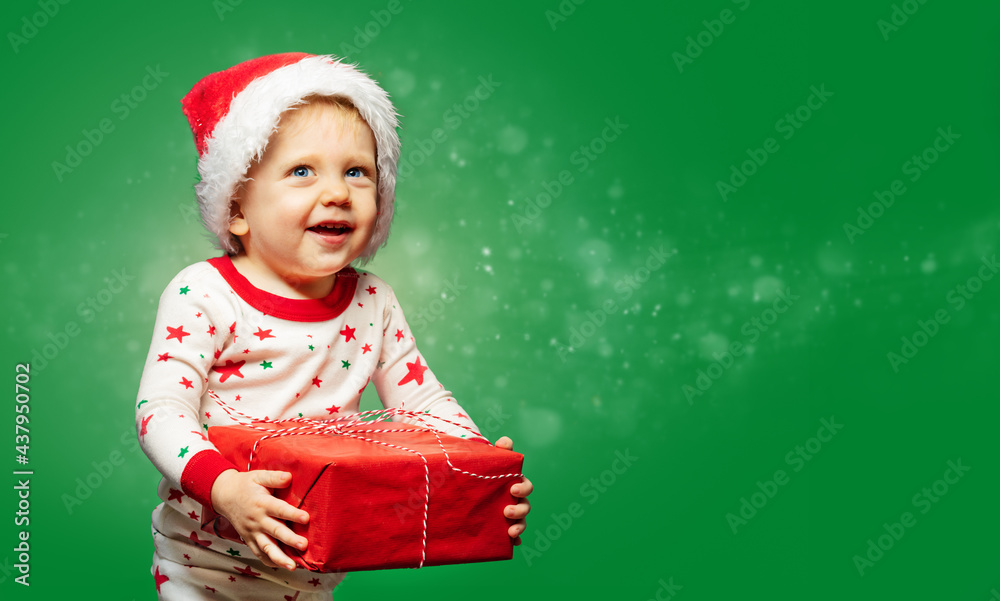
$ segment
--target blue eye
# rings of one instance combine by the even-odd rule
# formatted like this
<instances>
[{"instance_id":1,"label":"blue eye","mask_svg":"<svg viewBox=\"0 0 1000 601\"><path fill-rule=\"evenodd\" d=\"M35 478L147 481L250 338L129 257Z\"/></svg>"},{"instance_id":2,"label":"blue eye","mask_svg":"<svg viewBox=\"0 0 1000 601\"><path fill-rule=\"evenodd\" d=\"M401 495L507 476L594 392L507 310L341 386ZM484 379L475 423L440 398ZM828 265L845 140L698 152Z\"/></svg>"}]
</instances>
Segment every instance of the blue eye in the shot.
<instances>
[{"instance_id":1,"label":"blue eye","mask_svg":"<svg viewBox=\"0 0 1000 601\"><path fill-rule=\"evenodd\" d=\"M302 166L298 166L292 170L292 175L296 177L308 177L312 171L308 167Z\"/></svg>"},{"instance_id":2,"label":"blue eye","mask_svg":"<svg viewBox=\"0 0 1000 601\"><path fill-rule=\"evenodd\" d=\"M357 177L364 177L364 171L359 168L356 167L349 169L346 173L347 176L352 178Z\"/></svg>"}]
</instances>

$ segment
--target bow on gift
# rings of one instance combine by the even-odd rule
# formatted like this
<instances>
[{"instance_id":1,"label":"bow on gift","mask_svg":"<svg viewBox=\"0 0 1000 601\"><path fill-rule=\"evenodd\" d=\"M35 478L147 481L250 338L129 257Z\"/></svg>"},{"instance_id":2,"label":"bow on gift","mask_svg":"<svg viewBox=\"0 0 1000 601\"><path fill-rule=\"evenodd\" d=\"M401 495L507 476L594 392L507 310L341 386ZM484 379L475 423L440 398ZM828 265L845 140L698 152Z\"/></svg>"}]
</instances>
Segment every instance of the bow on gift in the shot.
<instances>
[{"instance_id":1,"label":"bow on gift","mask_svg":"<svg viewBox=\"0 0 1000 601\"><path fill-rule=\"evenodd\" d=\"M230 418L243 426L266 433L255 441L246 466L246 471L251 471L254 459L263 443L268 440L292 436L326 435L347 437L416 455L421 459L423 465L425 490L422 516L421 553L418 568L423 566L426 559L427 533L431 484L429 463L425 455L417 450L379 440L370 436L386 433L413 432L411 428L388 428L377 426L396 417L405 418L422 426L434 436L449 468L453 471L470 477L488 480L510 479L523 477L522 473L510 473L498 475L482 475L458 468L453 463L446 447L440 436L446 433L430 425L427 414L400 408L389 408L365 411L330 420L316 420L305 418L291 418L280 420L260 419L245 414L228 405L213 391L208 391L209 395ZM433 420L460 428L489 444L481 434L470 427L442 418L430 416ZM270 429L256 424L270 424ZM273 426L284 426L277 429Z\"/></svg>"}]
</instances>

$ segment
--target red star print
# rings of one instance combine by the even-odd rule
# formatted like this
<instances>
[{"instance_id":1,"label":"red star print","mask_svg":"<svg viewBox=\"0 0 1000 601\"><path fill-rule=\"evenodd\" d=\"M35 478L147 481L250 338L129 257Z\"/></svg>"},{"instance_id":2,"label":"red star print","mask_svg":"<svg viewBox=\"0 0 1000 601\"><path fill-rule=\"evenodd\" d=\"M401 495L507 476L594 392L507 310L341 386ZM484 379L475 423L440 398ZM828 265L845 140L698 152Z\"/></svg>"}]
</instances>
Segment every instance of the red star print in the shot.
<instances>
[{"instance_id":1,"label":"red star print","mask_svg":"<svg viewBox=\"0 0 1000 601\"><path fill-rule=\"evenodd\" d=\"M240 372L240 368L245 365L246 361L242 360L234 363L232 360L227 360L226 364L222 366L216 365L212 367L212 371L216 371L222 374L220 378L220 383L224 383L233 375L244 378L243 374Z\"/></svg>"},{"instance_id":2,"label":"red star print","mask_svg":"<svg viewBox=\"0 0 1000 601\"><path fill-rule=\"evenodd\" d=\"M239 395L238 394L235 398L236 401L240 401L241 400L241 396Z\"/></svg>"},{"instance_id":3,"label":"red star print","mask_svg":"<svg viewBox=\"0 0 1000 601\"><path fill-rule=\"evenodd\" d=\"M284 600L287 601L295 601L298 599L300 591L296 591L295 595L294 596L284 595Z\"/></svg>"},{"instance_id":4,"label":"red star print","mask_svg":"<svg viewBox=\"0 0 1000 601\"><path fill-rule=\"evenodd\" d=\"M207 585L205 585L205 588L210 591L214 593L215 593L218 591L214 588L210 587Z\"/></svg>"},{"instance_id":5,"label":"red star print","mask_svg":"<svg viewBox=\"0 0 1000 601\"><path fill-rule=\"evenodd\" d=\"M414 363L406 363L408 370L408 374L397 384L400 386L410 381L416 381L417 385L422 385L424 372L429 368L421 364L419 355Z\"/></svg>"},{"instance_id":6,"label":"red star print","mask_svg":"<svg viewBox=\"0 0 1000 601\"><path fill-rule=\"evenodd\" d=\"M240 568L234 565L235 570L245 575L255 577L260 575L260 573L254 572L248 565L244 568Z\"/></svg>"},{"instance_id":7,"label":"red star print","mask_svg":"<svg viewBox=\"0 0 1000 601\"><path fill-rule=\"evenodd\" d=\"M216 359L220 358L221 354L221 349L216 349L214 353L214 358Z\"/></svg>"},{"instance_id":8,"label":"red star print","mask_svg":"<svg viewBox=\"0 0 1000 601\"><path fill-rule=\"evenodd\" d=\"M157 361L163 361L165 362L172 358L169 354L170 353L164 353L162 354L158 354L158 358Z\"/></svg>"},{"instance_id":9,"label":"red star print","mask_svg":"<svg viewBox=\"0 0 1000 601\"><path fill-rule=\"evenodd\" d=\"M357 303L359 307L363 308L363 304L359 302L360 303Z\"/></svg>"},{"instance_id":10,"label":"red star print","mask_svg":"<svg viewBox=\"0 0 1000 601\"><path fill-rule=\"evenodd\" d=\"M331 415L340 411L341 407L336 405L332 405L331 407L326 409Z\"/></svg>"},{"instance_id":11,"label":"red star print","mask_svg":"<svg viewBox=\"0 0 1000 601\"><path fill-rule=\"evenodd\" d=\"M196 314L196 318L199 318L203 315L201 314L203 313L199 312L197 313Z\"/></svg>"},{"instance_id":12,"label":"red star print","mask_svg":"<svg viewBox=\"0 0 1000 601\"><path fill-rule=\"evenodd\" d=\"M356 338L355 333L356 328L351 328L345 324L344 329L339 333L345 336L345 342L349 341Z\"/></svg>"},{"instance_id":13,"label":"red star print","mask_svg":"<svg viewBox=\"0 0 1000 601\"><path fill-rule=\"evenodd\" d=\"M183 343L183 337L191 334L183 331L183 325L175 328L168 326L167 327L169 334L166 338L167 341L173 338L177 339L179 343Z\"/></svg>"},{"instance_id":14,"label":"red star print","mask_svg":"<svg viewBox=\"0 0 1000 601\"><path fill-rule=\"evenodd\" d=\"M147 426L149 422L153 417L153 414L151 414L146 417L142 419L141 424L140 436L142 439L147 432Z\"/></svg>"},{"instance_id":15,"label":"red star print","mask_svg":"<svg viewBox=\"0 0 1000 601\"><path fill-rule=\"evenodd\" d=\"M207 548L213 543L209 540L205 540L199 539L196 532L193 530L189 538L194 543Z\"/></svg>"},{"instance_id":16,"label":"red star print","mask_svg":"<svg viewBox=\"0 0 1000 601\"><path fill-rule=\"evenodd\" d=\"M403 339L404 337L402 330L398 329L397 328L397 333L395 334L397 341L397 342Z\"/></svg>"},{"instance_id":17,"label":"red star print","mask_svg":"<svg viewBox=\"0 0 1000 601\"><path fill-rule=\"evenodd\" d=\"M184 495L185 494L181 491L170 487L169 491L168 502L175 500L179 503L181 503L181 500Z\"/></svg>"},{"instance_id":18,"label":"red star print","mask_svg":"<svg viewBox=\"0 0 1000 601\"><path fill-rule=\"evenodd\" d=\"M237 579L233 576L229 576L229 580L232 582L235 582L236 580Z\"/></svg>"},{"instance_id":19,"label":"red star print","mask_svg":"<svg viewBox=\"0 0 1000 601\"><path fill-rule=\"evenodd\" d=\"M372 351L371 345L369 344L365 344L363 347L363 354L365 354Z\"/></svg>"},{"instance_id":20,"label":"red star print","mask_svg":"<svg viewBox=\"0 0 1000 601\"><path fill-rule=\"evenodd\" d=\"M192 389L193 387L193 382L189 380L188 380L184 377L182 377L182 379L179 383L185 386L186 389Z\"/></svg>"},{"instance_id":21,"label":"red star print","mask_svg":"<svg viewBox=\"0 0 1000 601\"><path fill-rule=\"evenodd\" d=\"M457 417L464 419L469 419L469 416L464 414L460 412L460 413L457 414Z\"/></svg>"},{"instance_id":22,"label":"red star print","mask_svg":"<svg viewBox=\"0 0 1000 601\"><path fill-rule=\"evenodd\" d=\"M320 585L320 581L316 578L311 579L313 580L311 580L307 582L315 587Z\"/></svg>"},{"instance_id":23,"label":"red star print","mask_svg":"<svg viewBox=\"0 0 1000 601\"><path fill-rule=\"evenodd\" d=\"M320 388L320 384L323 382L318 377L314 377L312 380L312 384L313 384L318 388Z\"/></svg>"},{"instance_id":24,"label":"red star print","mask_svg":"<svg viewBox=\"0 0 1000 601\"><path fill-rule=\"evenodd\" d=\"M376 288L373 286L369 286L366 290L370 295L374 295L376 292Z\"/></svg>"},{"instance_id":25,"label":"red star print","mask_svg":"<svg viewBox=\"0 0 1000 601\"><path fill-rule=\"evenodd\" d=\"M271 334L272 329L264 330L258 326L258 331L252 334L259 337L261 342L267 338L273 338L277 337Z\"/></svg>"},{"instance_id":26,"label":"red star print","mask_svg":"<svg viewBox=\"0 0 1000 601\"><path fill-rule=\"evenodd\" d=\"M198 520L199 518L197 513L193 511L192 511L187 515L193 520Z\"/></svg>"},{"instance_id":27,"label":"red star print","mask_svg":"<svg viewBox=\"0 0 1000 601\"><path fill-rule=\"evenodd\" d=\"M160 575L158 565L155 572L154 579L156 584L156 588L158 593L160 592L160 586L164 583L170 579L166 575Z\"/></svg>"},{"instance_id":28,"label":"red star print","mask_svg":"<svg viewBox=\"0 0 1000 601\"><path fill-rule=\"evenodd\" d=\"M246 348L248 349L244 349L243 352L244 354L248 354L250 353L250 349Z\"/></svg>"},{"instance_id":29,"label":"red star print","mask_svg":"<svg viewBox=\"0 0 1000 601\"><path fill-rule=\"evenodd\" d=\"M214 336L216 332L216 329L214 325L210 325L210 326L207 332L210 336Z\"/></svg>"},{"instance_id":30,"label":"red star print","mask_svg":"<svg viewBox=\"0 0 1000 601\"><path fill-rule=\"evenodd\" d=\"M184 554L183 556L186 560L190 560L191 559L189 555L188 554Z\"/></svg>"},{"instance_id":31,"label":"red star print","mask_svg":"<svg viewBox=\"0 0 1000 601\"><path fill-rule=\"evenodd\" d=\"M236 326L236 322L234 321L231 325L229 329L231 334L235 333Z\"/></svg>"}]
</instances>

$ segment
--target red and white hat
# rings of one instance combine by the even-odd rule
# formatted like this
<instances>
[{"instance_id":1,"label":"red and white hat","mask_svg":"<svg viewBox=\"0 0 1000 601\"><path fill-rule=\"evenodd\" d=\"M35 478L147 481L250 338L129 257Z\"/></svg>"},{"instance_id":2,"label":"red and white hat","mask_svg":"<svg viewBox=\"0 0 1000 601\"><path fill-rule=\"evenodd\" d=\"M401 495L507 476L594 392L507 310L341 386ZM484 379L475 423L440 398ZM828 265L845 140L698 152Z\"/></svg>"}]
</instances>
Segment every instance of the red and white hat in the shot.
<instances>
[{"instance_id":1,"label":"red and white hat","mask_svg":"<svg viewBox=\"0 0 1000 601\"><path fill-rule=\"evenodd\" d=\"M395 184L400 147L397 114L385 90L355 66L346 64L333 57L296 53L286 53L259 57L207 76L197 83L181 102L193 132L199 156L198 166L200 181L195 187L203 222L209 231L218 236L218 247L228 253L236 253L240 248L238 239L229 232L232 199L238 185L243 181L251 163L261 157L272 133L276 130L281 113L313 95L342 97L351 100L374 134L376 143L378 176L377 195L378 214L372 238L360 257L363 262L369 260L386 241L393 214Z\"/></svg>"}]
</instances>

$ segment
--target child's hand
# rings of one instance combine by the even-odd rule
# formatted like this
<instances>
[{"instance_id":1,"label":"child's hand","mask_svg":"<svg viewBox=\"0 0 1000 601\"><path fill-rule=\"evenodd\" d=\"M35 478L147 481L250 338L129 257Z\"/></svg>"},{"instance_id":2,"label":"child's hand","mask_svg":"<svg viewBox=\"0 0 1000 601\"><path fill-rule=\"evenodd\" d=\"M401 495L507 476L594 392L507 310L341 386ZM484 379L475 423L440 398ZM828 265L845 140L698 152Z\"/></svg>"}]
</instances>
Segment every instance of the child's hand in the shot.
<instances>
[{"instance_id":1,"label":"child's hand","mask_svg":"<svg viewBox=\"0 0 1000 601\"><path fill-rule=\"evenodd\" d=\"M533 487L530 481L524 476L522 482L515 484L511 487L511 495L520 499L518 503L514 505L509 505L505 507L504 512L505 517L512 519L517 520L508 530L509 536L514 539L514 545L521 544L520 535L526 529L526 522L525 518L530 510L530 504L526 497L532 492ZM502 449L513 450L513 441L508 437L504 436L497 441L495 446Z\"/></svg>"},{"instance_id":2,"label":"child's hand","mask_svg":"<svg viewBox=\"0 0 1000 601\"><path fill-rule=\"evenodd\" d=\"M301 550L306 550L308 540L296 534L281 520L289 520L305 525L309 519L308 513L274 497L268 488L283 488L291 484L291 474L287 472L258 470L247 472L240 472L230 469L220 474L213 485L211 493L211 501L216 511L227 518L256 556L268 567L284 567L289 570L295 570L295 564L281 549L276 540Z\"/></svg>"}]
</instances>

